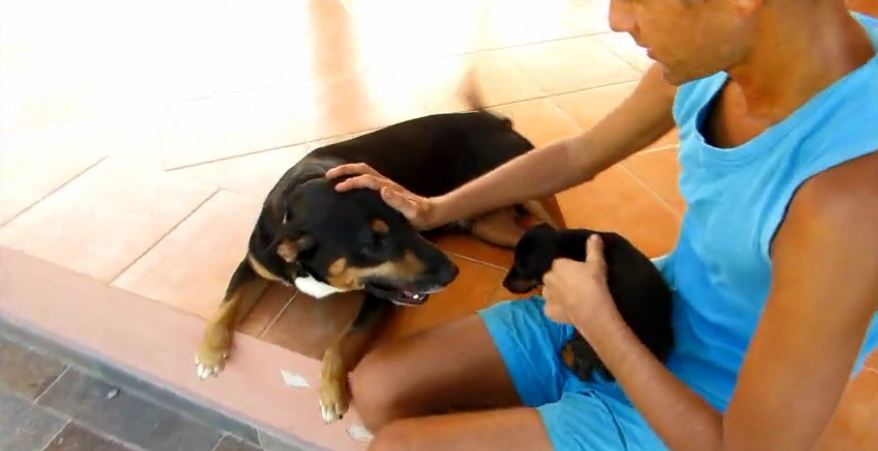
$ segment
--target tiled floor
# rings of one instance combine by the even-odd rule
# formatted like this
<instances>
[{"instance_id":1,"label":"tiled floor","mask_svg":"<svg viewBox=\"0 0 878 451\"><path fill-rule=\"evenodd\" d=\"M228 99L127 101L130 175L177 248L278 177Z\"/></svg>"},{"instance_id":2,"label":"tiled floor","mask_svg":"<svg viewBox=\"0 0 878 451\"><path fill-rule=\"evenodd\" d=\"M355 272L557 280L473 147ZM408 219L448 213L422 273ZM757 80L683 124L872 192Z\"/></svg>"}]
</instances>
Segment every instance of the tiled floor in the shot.
<instances>
[{"instance_id":1,"label":"tiled floor","mask_svg":"<svg viewBox=\"0 0 878 451\"><path fill-rule=\"evenodd\" d=\"M456 93L465 70L476 66L488 106L513 118L517 129L540 145L590 127L629 93L649 60L626 36L611 33L606 24L607 0L428 1L392 0L270 0L256 4L240 0L151 1L147 2L88 0L78 2L3 0L0 48L0 244L189 315L204 318L219 300L234 266L241 257L262 198L283 171L316 146L411 117L464 108ZM685 206L677 191L676 135L672 133L594 181L560 194L559 199L568 225L619 230L650 255L658 255L671 250ZM509 296L499 285L510 254L463 237L448 236L438 240L462 268L458 281L422 308L401 310L391 321L382 339L391 339L466 314ZM316 327L313 318L352 313L345 303L318 303L288 288L274 287L239 329L263 342L317 358L333 333L333 327ZM850 423L876 418L877 406L853 398ZM873 370L856 383L866 395L878 396ZM875 14L874 0L850 3ZM89 435L72 427L68 435Z\"/></svg>"}]
</instances>

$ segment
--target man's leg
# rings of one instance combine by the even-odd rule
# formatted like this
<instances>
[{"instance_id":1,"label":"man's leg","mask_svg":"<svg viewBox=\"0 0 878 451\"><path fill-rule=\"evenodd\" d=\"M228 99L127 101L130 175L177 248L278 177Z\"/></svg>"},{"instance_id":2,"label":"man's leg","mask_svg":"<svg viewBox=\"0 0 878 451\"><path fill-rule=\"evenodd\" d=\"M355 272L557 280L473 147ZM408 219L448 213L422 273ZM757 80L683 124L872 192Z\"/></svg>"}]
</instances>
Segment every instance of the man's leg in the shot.
<instances>
[{"instance_id":1,"label":"man's leg","mask_svg":"<svg viewBox=\"0 0 878 451\"><path fill-rule=\"evenodd\" d=\"M351 375L350 381L354 404L365 424L371 431L377 431L384 425L396 419L437 414L458 410L469 410L518 406L521 402L505 365L482 319L477 314L414 335L378 348L366 355ZM539 418L535 414L531 417L538 423Z\"/></svg>"},{"instance_id":2,"label":"man's leg","mask_svg":"<svg viewBox=\"0 0 878 451\"><path fill-rule=\"evenodd\" d=\"M369 451L408 450L426 451L435 450L451 451L456 450L502 451L517 450L540 451L553 449L539 412L535 408L518 407L496 410L446 415L398 420L381 429L370 444Z\"/></svg>"}]
</instances>

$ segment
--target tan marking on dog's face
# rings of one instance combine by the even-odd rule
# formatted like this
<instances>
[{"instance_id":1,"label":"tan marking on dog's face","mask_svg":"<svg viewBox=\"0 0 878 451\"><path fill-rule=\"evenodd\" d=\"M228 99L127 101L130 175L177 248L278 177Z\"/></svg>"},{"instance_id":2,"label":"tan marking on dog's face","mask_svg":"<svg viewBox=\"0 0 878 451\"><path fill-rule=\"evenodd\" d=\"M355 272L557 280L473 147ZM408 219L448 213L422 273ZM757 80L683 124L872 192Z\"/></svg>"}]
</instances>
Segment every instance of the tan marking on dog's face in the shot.
<instances>
[{"instance_id":1,"label":"tan marking on dog's face","mask_svg":"<svg viewBox=\"0 0 878 451\"><path fill-rule=\"evenodd\" d=\"M360 267L346 266L337 274L331 275L328 278L329 283L335 287L347 290L358 290L363 288L366 279L378 277L399 280L410 281L418 277L424 271L424 264L410 252L406 252L403 258L399 260L387 262L371 267Z\"/></svg>"},{"instance_id":2,"label":"tan marking on dog's face","mask_svg":"<svg viewBox=\"0 0 878 451\"><path fill-rule=\"evenodd\" d=\"M252 254L248 254L247 259L251 267L257 275L268 280L276 281L281 282L285 282L282 278L276 275L269 270L256 259Z\"/></svg>"},{"instance_id":3,"label":"tan marking on dog's face","mask_svg":"<svg viewBox=\"0 0 878 451\"><path fill-rule=\"evenodd\" d=\"M388 232L389 228L388 224L384 221L380 219L376 219L372 221L371 226L372 230L378 233L384 234Z\"/></svg>"}]
</instances>

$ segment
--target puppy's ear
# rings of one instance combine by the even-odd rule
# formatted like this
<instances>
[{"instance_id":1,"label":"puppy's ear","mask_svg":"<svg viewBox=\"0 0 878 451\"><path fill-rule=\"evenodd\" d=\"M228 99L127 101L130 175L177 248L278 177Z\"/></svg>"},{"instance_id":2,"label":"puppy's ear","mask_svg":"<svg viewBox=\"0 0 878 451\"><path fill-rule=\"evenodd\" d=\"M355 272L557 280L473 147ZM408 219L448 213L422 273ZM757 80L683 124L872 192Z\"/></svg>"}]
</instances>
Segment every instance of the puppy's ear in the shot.
<instances>
[{"instance_id":1,"label":"puppy's ear","mask_svg":"<svg viewBox=\"0 0 878 451\"><path fill-rule=\"evenodd\" d=\"M300 253L308 250L314 246L314 239L309 235L300 235L281 238L278 242L275 251L279 257L289 264L295 261Z\"/></svg>"}]
</instances>

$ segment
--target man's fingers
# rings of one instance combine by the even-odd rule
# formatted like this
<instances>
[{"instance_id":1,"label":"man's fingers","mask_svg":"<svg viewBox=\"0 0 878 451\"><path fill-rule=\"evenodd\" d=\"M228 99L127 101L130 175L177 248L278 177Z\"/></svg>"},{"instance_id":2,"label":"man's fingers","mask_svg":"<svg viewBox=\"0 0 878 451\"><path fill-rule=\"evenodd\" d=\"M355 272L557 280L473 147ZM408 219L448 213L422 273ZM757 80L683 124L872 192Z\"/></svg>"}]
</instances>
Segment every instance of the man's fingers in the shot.
<instances>
[{"instance_id":1,"label":"man's fingers","mask_svg":"<svg viewBox=\"0 0 878 451\"><path fill-rule=\"evenodd\" d=\"M359 188L366 188L378 191L384 186L383 180L373 175L359 175L345 180L337 184L335 190L341 192Z\"/></svg>"},{"instance_id":2,"label":"man's fingers","mask_svg":"<svg viewBox=\"0 0 878 451\"><path fill-rule=\"evenodd\" d=\"M369 175L378 176L379 174L367 164L363 163L351 163L334 167L328 170L325 175L329 179L347 175Z\"/></svg>"},{"instance_id":3,"label":"man's fingers","mask_svg":"<svg viewBox=\"0 0 878 451\"><path fill-rule=\"evenodd\" d=\"M418 211L417 206L413 201L407 198L396 191L386 186L380 189L380 193L383 199L387 204L401 213L409 220L413 220L417 215Z\"/></svg>"}]
</instances>

